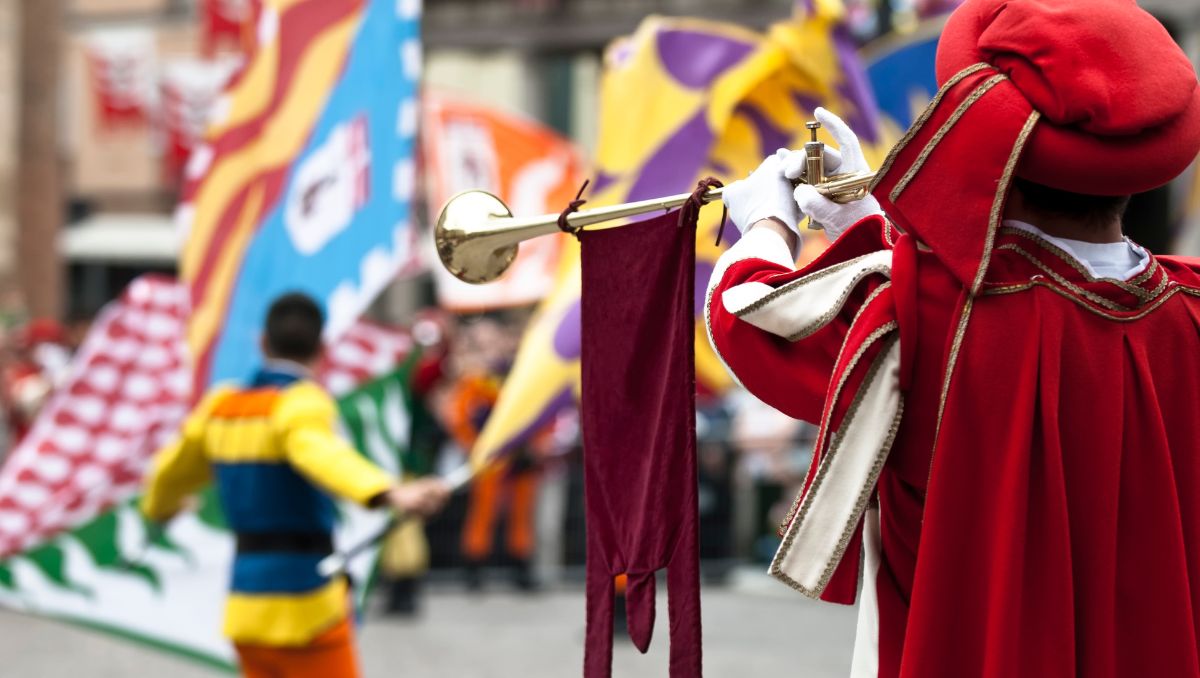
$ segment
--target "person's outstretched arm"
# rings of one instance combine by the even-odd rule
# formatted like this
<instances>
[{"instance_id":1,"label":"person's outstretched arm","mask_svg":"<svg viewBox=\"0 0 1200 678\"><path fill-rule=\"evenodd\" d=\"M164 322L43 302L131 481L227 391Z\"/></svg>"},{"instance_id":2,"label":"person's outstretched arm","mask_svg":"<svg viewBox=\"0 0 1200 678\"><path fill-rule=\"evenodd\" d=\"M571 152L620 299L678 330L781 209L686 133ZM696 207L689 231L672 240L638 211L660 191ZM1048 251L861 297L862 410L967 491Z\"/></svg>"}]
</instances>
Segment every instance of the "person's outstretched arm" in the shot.
<instances>
[{"instance_id":1,"label":"person's outstretched arm","mask_svg":"<svg viewBox=\"0 0 1200 678\"><path fill-rule=\"evenodd\" d=\"M210 469L204 448L205 429L210 415L217 402L229 392L225 389L216 389L207 396L189 416L176 439L156 455L146 479L145 493L140 504L141 512L150 519L159 522L166 522L176 515L182 508L187 498L199 490L210 481Z\"/></svg>"},{"instance_id":2,"label":"person's outstretched arm","mask_svg":"<svg viewBox=\"0 0 1200 678\"><path fill-rule=\"evenodd\" d=\"M359 453L335 432L337 412L334 401L315 384L300 384L289 389L276 407L273 420L288 461L298 472L329 493L366 506L388 505L397 510L425 514L437 512L449 494L440 480L429 479L402 484Z\"/></svg>"}]
</instances>

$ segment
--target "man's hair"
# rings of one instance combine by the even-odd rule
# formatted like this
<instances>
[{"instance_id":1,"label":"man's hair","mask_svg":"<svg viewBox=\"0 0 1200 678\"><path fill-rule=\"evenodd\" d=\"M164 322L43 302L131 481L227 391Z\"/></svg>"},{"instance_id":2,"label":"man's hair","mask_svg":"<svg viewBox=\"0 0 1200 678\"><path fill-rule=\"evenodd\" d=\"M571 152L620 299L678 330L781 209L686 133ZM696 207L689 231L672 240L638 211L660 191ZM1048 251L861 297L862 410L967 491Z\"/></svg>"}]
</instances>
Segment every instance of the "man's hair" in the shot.
<instances>
[{"instance_id":1,"label":"man's hair","mask_svg":"<svg viewBox=\"0 0 1200 678\"><path fill-rule=\"evenodd\" d=\"M1101 228L1122 217L1128 206L1131 196L1106 196L1082 194L1057 189L1016 177L1013 184L1021 193L1027 206L1033 210L1051 215L1075 219L1097 228Z\"/></svg>"},{"instance_id":2,"label":"man's hair","mask_svg":"<svg viewBox=\"0 0 1200 678\"><path fill-rule=\"evenodd\" d=\"M324 322L324 317L319 305L310 297L300 292L291 292L278 297L271 305L267 314L265 332L266 351L273 357L300 362L309 362L319 355L321 348L321 338Z\"/></svg>"}]
</instances>

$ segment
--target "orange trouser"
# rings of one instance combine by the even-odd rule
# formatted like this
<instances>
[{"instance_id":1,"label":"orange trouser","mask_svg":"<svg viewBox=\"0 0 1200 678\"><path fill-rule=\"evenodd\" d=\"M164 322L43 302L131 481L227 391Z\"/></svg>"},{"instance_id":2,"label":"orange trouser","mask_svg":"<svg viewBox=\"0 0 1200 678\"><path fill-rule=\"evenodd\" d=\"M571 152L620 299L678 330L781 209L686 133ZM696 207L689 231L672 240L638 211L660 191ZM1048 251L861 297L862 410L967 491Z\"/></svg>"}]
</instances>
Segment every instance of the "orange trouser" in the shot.
<instances>
[{"instance_id":1,"label":"orange trouser","mask_svg":"<svg viewBox=\"0 0 1200 678\"><path fill-rule=\"evenodd\" d=\"M531 557L534 546L534 514L540 470L533 469L511 474L506 464L496 464L483 469L471 485L469 504L462 539L462 549L465 556L472 560L483 560L491 553L494 526L504 499L502 493L506 485L508 493L507 536L507 552L515 558L526 559Z\"/></svg>"},{"instance_id":2,"label":"orange trouser","mask_svg":"<svg viewBox=\"0 0 1200 678\"><path fill-rule=\"evenodd\" d=\"M316 638L308 645L303 647L272 647L235 644L244 678L357 678L361 675L355 650L353 629L350 619L346 619Z\"/></svg>"}]
</instances>

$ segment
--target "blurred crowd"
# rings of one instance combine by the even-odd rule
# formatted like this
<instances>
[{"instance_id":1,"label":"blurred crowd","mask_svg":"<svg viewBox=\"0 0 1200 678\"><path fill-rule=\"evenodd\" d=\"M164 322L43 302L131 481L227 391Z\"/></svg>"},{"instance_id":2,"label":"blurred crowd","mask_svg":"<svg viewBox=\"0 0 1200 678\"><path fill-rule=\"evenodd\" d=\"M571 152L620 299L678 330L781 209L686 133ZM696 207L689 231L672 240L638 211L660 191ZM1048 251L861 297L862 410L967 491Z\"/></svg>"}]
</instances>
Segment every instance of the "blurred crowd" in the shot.
<instances>
[{"instance_id":1,"label":"blurred crowd","mask_svg":"<svg viewBox=\"0 0 1200 678\"><path fill-rule=\"evenodd\" d=\"M432 571L438 578L458 580L471 591L480 591L499 582L532 593L549 581L582 576L584 549L581 444L577 412L561 411L523 444L483 470L443 515L426 525L414 521L403 524L385 545L382 562L387 610L399 615L417 613L421 582ZM809 462L815 429L776 411L737 387L726 394L697 394L702 559L709 576L718 577L735 561L768 561L778 541L775 528L785 515ZM405 474L412 477L445 472L465 463L496 402L528 319L528 310L462 316L431 309L417 314L410 326L414 340L423 348L412 373L413 408L409 449L401 451ZM63 324L44 318L9 323L0 335L0 404L4 415L1 454L6 454L29 430L37 414L62 379L89 326L86 320Z\"/></svg>"},{"instance_id":2,"label":"blurred crowd","mask_svg":"<svg viewBox=\"0 0 1200 678\"><path fill-rule=\"evenodd\" d=\"M28 432L36 416L55 388L64 380L73 354L86 334L89 322L83 319L67 324L46 318L33 318L0 324L0 405L3 409L4 425L0 438L0 459Z\"/></svg>"},{"instance_id":3,"label":"blurred crowd","mask_svg":"<svg viewBox=\"0 0 1200 678\"><path fill-rule=\"evenodd\" d=\"M430 567L439 579L456 579L474 592L499 582L532 593L550 580L581 578L584 549L581 444L577 412L560 412L525 442L485 469L443 514L425 526L404 525L384 548L383 573L388 581L387 609L398 614L416 613L421 578ZM783 519L810 460L815 428L779 413L737 387L726 394L697 393L697 411L702 561L709 579L719 579L734 562L768 561L778 542L776 527ZM412 445L404 461L406 472L415 475L448 470L464 462L487 421L512 362L529 315L520 311L460 317L428 310L413 325L414 338L425 348L412 380L415 399Z\"/></svg>"}]
</instances>

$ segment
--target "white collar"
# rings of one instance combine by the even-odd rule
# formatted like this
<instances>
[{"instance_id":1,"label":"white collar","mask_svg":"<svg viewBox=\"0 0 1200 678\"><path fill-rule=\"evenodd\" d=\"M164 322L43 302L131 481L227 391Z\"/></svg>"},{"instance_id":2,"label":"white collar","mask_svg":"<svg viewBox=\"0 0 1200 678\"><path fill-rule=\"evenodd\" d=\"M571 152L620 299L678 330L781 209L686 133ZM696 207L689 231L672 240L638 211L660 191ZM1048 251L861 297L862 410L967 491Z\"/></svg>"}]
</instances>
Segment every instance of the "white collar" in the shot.
<instances>
[{"instance_id":1,"label":"white collar","mask_svg":"<svg viewBox=\"0 0 1200 678\"><path fill-rule=\"evenodd\" d=\"M1031 233L1052 243L1081 264L1093 278L1113 278L1098 273L1093 265L1092 261L1129 261L1131 252L1137 259L1136 263L1115 278L1123 281L1131 279L1144 271L1150 263L1151 256L1148 251L1126 238L1119 242L1107 243L1096 243L1062 238L1050 235L1033 225L1019 220L1004 220L1003 225Z\"/></svg>"}]
</instances>

